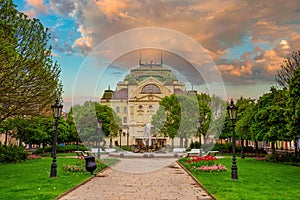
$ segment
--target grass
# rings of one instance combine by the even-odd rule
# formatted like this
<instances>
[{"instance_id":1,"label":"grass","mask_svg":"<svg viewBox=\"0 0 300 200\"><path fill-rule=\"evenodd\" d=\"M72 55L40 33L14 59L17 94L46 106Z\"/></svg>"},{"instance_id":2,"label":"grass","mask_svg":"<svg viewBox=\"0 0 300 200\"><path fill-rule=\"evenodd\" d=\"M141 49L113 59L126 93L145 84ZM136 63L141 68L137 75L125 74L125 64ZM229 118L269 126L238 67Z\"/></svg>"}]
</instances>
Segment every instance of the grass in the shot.
<instances>
[{"instance_id":1,"label":"grass","mask_svg":"<svg viewBox=\"0 0 300 200\"><path fill-rule=\"evenodd\" d=\"M0 183L1 193L0 199L32 199L30 200L41 199L45 200L49 199L53 199L65 192L85 181L92 177L91 173L85 172L73 172L63 170L63 165L84 165L84 161L73 158L60 157L64 154L58 155L57 162L58 167L57 170L57 178L50 178L50 171L52 160L52 158L48 157L44 157L40 159L29 160L25 162L16 164L0 164L0 175L1 179ZM100 170L106 167L107 165L102 164L96 168ZM115 160L111 160L111 164L117 161Z\"/></svg>"},{"instance_id":2,"label":"grass","mask_svg":"<svg viewBox=\"0 0 300 200\"><path fill-rule=\"evenodd\" d=\"M241 159L237 158L238 174L238 180L231 180L231 158L223 158L216 161L227 167L227 171L220 173L194 173L195 178L218 200L245 200L252 199L277 200L281 199L288 200L300 199L300 167L262 161L257 161L252 158Z\"/></svg>"}]
</instances>

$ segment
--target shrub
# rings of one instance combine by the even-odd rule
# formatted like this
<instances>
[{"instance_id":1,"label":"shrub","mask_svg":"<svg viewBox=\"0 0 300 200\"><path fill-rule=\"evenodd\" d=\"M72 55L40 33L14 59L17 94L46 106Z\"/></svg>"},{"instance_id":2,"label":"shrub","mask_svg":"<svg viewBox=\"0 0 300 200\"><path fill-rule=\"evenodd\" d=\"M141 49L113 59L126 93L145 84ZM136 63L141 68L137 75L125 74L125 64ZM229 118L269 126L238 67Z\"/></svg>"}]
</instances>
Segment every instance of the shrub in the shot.
<instances>
[{"instance_id":1,"label":"shrub","mask_svg":"<svg viewBox=\"0 0 300 200\"><path fill-rule=\"evenodd\" d=\"M57 145L56 150L57 153L65 153L72 152L77 150L77 145L67 145L61 146ZM33 153L36 154L51 153L53 150L52 146L47 146L43 148L40 148L34 151ZM85 146L81 145L79 145L78 148L79 151L87 151L87 148Z\"/></svg>"},{"instance_id":2,"label":"shrub","mask_svg":"<svg viewBox=\"0 0 300 200\"><path fill-rule=\"evenodd\" d=\"M11 145L5 146L0 144L0 163L15 163L23 161L27 160L26 159L28 154L23 147L20 147L15 145Z\"/></svg>"},{"instance_id":3,"label":"shrub","mask_svg":"<svg viewBox=\"0 0 300 200\"><path fill-rule=\"evenodd\" d=\"M272 155L267 155L266 158L267 161L275 162L286 163L284 164L300 165L300 156L296 157L295 153L291 153L285 152L287 153L277 153L276 152L275 157Z\"/></svg>"},{"instance_id":4,"label":"shrub","mask_svg":"<svg viewBox=\"0 0 300 200\"><path fill-rule=\"evenodd\" d=\"M133 149L131 146L122 146L121 148L126 151L131 151L132 153Z\"/></svg>"}]
</instances>

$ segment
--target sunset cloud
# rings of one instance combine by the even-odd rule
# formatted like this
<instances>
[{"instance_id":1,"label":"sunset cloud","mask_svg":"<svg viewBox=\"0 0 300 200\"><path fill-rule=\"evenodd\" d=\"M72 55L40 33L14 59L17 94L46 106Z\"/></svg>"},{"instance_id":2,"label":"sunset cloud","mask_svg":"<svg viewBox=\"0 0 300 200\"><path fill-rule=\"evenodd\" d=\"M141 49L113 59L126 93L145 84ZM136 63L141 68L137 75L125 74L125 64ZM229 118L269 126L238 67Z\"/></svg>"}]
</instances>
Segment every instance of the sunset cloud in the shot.
<instances>
[{"instance_id":1,"label":"sunset cloud","mask_svg":"<svg viewBox=\"0 0 300 200\"><path fill-rule=\"evenodd\" d=\"M300 17L299 13L300 5L297 0L293 0L285 2L262 0L245 1L241 0L224 1L218 0L204 1L181 1L165 0L147 1L125 0L96 0L92 1L72 0L49 0L49 7L43 0L27 0L27 5L36 10L37 13L54 13L64 18L75 20L79 36L65 43L57 43L56 50L80 53L86 55L101 42L115 34L135 28L152 27L161 27L171 29L183 33L198 42L212 58L226 81L244 82L263 81L269 81L274 79L274 75L279 68L281 61L293 50L300 50ZM179 46L184 51L190 51L189 47L171 38L160 38L164 48ZM153 35L143 35L144 41L152 39ZM251 44L251 48L242 50L242 45ZM133 45L135 40L133 38L124 45ZM31 10L31 15L36 14ZM234 49L240 46L239 50Z\"/></svg>"},{"instance_id":2,"label":"sunset cloud","mask_svg":"<svg viewBox=\"0 0 300 200\"><path fill-rule=\"evenodd\" d=\"M42 0L26 0L27 6L31 6L32 7L40 13L45 14L48 12L47 7L44 3L44 1Z\"/></svg>"}]
</instances>

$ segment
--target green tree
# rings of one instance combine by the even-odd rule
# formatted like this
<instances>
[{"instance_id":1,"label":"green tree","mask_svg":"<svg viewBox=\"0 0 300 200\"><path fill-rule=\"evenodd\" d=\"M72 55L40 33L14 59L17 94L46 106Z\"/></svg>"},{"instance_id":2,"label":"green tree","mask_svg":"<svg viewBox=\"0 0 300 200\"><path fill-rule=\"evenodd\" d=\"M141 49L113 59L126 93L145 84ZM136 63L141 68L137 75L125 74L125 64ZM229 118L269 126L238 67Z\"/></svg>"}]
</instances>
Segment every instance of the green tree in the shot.
<instances>
[{"instance_id":1,"label":"green tree","mask_svg":"<svg viewBox=\"0 0 300 200\"><path fill-rule=\"evenodd\" d=\"M112 145L112 138L117 137L117 136L119 133L119 131L122 126L122 121L112 108L105 105L101 105L98 103L96 103L95 106L96 113L97 117L97 119L101 119L103 122L102 127L102 131L106 137L108 137L110 140L110 148Z\"/></svg>"},{"instance_id":2,"label":"green tree","mask_svg":"<svg viewBox=\"0 0 300 200\"><path fill-rule=\"evenodd\" d=\"M51 48L47 44L50 36L47 29L45 29L39 20L29 18L24 14L16 10L16 6L12 2L12 0L1 0L0 3L0 101L2 105L0 108L0 123L9 117L18 116L33 116L38 115L52 104L55 99L61 96L62 87L59 79L60 69L57 63L52 60L51 53Z\"/></svg>"},{"instance_id":3,"label":"green tree","mask_svg":"<svg viewBox=\"0 0 300 200\"><path fill-rule=\"evenodd\" d=\"M22 118L16 117L12 119L11 119L13 134L12 136L20 140L20 146L23 141L26 144L39 144L37 145L43 144L43 147L48 144L52 143L53 126L53 122L54 122L52 117L43 117L35 116L37 117L29 118Z\"/></svg>"},{"instance_id":4,"label":"green tree","mask_svg":"<svg viewBox=\"0 0 300 200\"><path fill-rule=\"evenodd\" d=\"M236 129L237 137L241 139L242 149L243 152L244 148L244 140L246 140L246 145L248 148L248 140L251 140L251 133L250 128L253 117L253 108L255 104L255 100L250 98L245 98L241 97L241 98L237 100L236 105L238 108L238 115L236 125Z\"/></svg>"},{"instance_id":5,"label":"green tree","mask_svg":"<svg viewBox=\"0 0 300 200\"><path fill-rule=\"evenodd\" d=\"M192 137L197 132L196 121L198 119L199 115L199 109L198 105L197 98L192 96L188 96L178 95L177 97L180 104L181 111L180 112L180 125L177 136L180 138L180 147L183 147L183 139L185 139L184 147L187 148L188 138Z\"/></svg>"},{"instance_id":6,"label":"green tree","mask_svg":"<svg viewBox=\"0 0 300 200\"><path fill-rule=\"evenodd\" d=\"M172 149L174 145L174 138L176 137L180 124L180 118L181 110L179 102L175 94L172 94L172 95L164 97L160 102L159 104L163 107L166 112L166 116L167 114L165 125L163 129L161 130L164 135L170 137L172 141Z\"/></svg>"},{"instance_id":7,"label":"green tree","mask_svg":"<svg viewBox=\"0 0 300 200\"><path fill-rule=\"evenodd\" d=\"M255 133L255 139L258 141L262 140L271 142L273 155L275 154L275 142L279 140L288 140L285 133L287 132L285 119L284 115L286 108L286 90L277 90L272 86L271 92L267 93L260 97L255 107L255 114L250 129L252 133Z\"/></svg>"},{"instance_id":8,"label":"green tree","mask_svg":"<svg viewBox=\"0 0 300 200\"><path fill-rule=\"evenodd\" d=\"M288 98L287 105L287 109L285 114L287 121L288 133L287 135L293 138L295 143L295 148L297 145L297 141L300 137L300 69L298 68L295 72L294 76L289 80ZM298 152L296 147L295 150L296 155L298 155Z\"/></svg>"},{"instance_id":9,"label":"green tree","mask_svg":"<svg viewBox=\"0 0 300 200\"><path fill-rule=\"evenodd\" d=\"M72 107L73 115L76 127L80 129L80 139L84 142L90 145L93 145L98 142L100 136L100 140L104 143L103 137L109 137L111 142L112 138L117 136L118 132L121 127L121 120L111 108L107 106L94 102L90 101L86 101L83 105L75 105ZM100 119L103 121L101 130L99 130L98 125L98 120ZM98 132L101 131L101 133Z\"/></svg>"},{"instance_id":10,"label":"green tree","mask_svg":"<svg viewBox=\"0 0 300 200\"><path fill-rule=\"evenodd\" d=\"M210 126L210 135L214 136L216 139L219 138L222 132L222 129L224 125L224 121L226 114L226 103L224 100L217 96L213 95L211 98L211 100L208 105L209 105L211 112L211 117L212 115L210 122L211 122L209 126Z\"/></svg>"},{"instance_id":11,"label":"green tree","mask_svg":"<svg viewBox=\"0 0 300 200\"><path fill-rule=\"evenodd\" d=\"M151 124L155 126L155 130L159 130L163 135L171 138L173 148L174 142L174 138L179 136L180 140L180 146L182 147L187 145L187 140L193 135L201 134L205 137L210 124L211 116L211 110L208 104L210 97L203 94L191 96L178 95L173 94L165 97L159 102L160 106L157 111L155 115L153 115ZM199 116L202 120L202 126L200 132L197 132L196 120L197 120ZM184 138L186 142L183 143Z\"/></svg>"},{"instance_id":12,"label":"green tree","mask_svg":"<svg viewBox=\"0 0 300 200\"><path fill-rule=\"evenodd\" d=\"M160 105L155 114L152 116L151 123L154 127L154 136L166 136L162 130L164 128L166 121L167 116L166 111L163 106Z\"/></svg>"},{"instance_id":13,"label":"green tree","mask_svg":"<svg viewBox=\"0 0 300 200\"><path fill-rule=\"evenodd\" d=\"M76 142L77 146L79 142L81 142L79 135L80 129L78 126L77 128L74 121L73 112L73 108L71 107L67 115L66 122L68 126L68 142Z\"/></svg>"}]
</instances>

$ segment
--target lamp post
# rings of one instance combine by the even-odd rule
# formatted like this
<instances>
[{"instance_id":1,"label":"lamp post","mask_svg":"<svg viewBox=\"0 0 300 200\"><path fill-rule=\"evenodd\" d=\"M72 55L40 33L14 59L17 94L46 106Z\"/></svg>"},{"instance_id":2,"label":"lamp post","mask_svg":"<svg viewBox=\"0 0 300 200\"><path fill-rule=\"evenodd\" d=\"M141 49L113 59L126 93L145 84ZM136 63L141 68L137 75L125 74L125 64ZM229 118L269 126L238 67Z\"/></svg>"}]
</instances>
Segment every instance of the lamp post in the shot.
<instances>
[{"instance_id":1,"label":"lamp post","mask_svg":"<svg viewBox=\"0 0 300 200\"><path fill-rule=\"evenodd\" d=\"M197 127L197 131L199 135L199 156L201 157L202 156L202 152L201 147L202 146L201 143L202 145L201 138L201 125L202 121L200 117L196 120Z\"/></svg>"},{"instance_id":2,"label":"lamp post","mask_svg":"<svg viewBox=\"0 0 300 200\"><path fill-rule=\"evenodd\" d=\"M55 104L51 106L51 107L53 111L53 115L55 119L54 127L53 142L53 149L52 158L53 158L51 166L50 177L53 178L57 176L57 170L56 155L56 151L57 135L58 123L58 119L60 118L63 106L64 105L61 105L58 99L56 99Z\"/></svg>"},{"instance_id":3,"label":"lamp post","mask_svg":"<svg viewBox=\"0 0 300 200\"><path fill-rule=\"evenodd\" d=\"M102 126L103 122L102 119L99 118L98 121L98 132L99 130L98 137L98 155L97 156L100 161L100 156L101 158L100 153L100 146L101 134Z\"/></svg>"},{"instance_id":4,"label":"lamp post","mask_svg":"<svg viewBox=\"0 0 300 200\"><path fill-rule=\"evenodd\" d=\"M232 172L232 179L238 179L238 175L236 162L235 147L235 123L237 118L237 114L238 106L237 108L234 104L234 102L231 98L230 104L227 108L230 120L232 121L232 153L233 153L232 158L232 168L231 166Z\"/></svg>"},{"instance_id":5,"label":"lamp post","mask_svg":"<svg viewBox=\"0 0 300 200\"><path fill-rule=\"evenodd\" d=\"M122 129L119 130L120 138L120 147L121 149L121 145L122 135Z\"/></svg>"}]
</instances>

